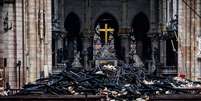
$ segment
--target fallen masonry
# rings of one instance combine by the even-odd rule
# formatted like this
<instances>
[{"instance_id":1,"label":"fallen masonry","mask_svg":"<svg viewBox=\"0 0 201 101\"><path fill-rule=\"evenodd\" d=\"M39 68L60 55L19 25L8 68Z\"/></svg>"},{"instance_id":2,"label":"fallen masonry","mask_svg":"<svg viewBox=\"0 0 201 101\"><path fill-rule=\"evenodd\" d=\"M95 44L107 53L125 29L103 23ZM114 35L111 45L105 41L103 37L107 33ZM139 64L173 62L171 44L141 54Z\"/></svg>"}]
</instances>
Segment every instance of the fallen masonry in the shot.
<instances>
[{"instance_id":1,"label":"fallen masonry","mask_svg":"<svg viewBox=\"0 0 201 101\"><path fill-rule=\"evenodd\" d=\"M28 95L37 96L43 96L45 95L50 96L73 95L98 95L105 96L107 100L121 101L124 100L128 101L133 100L149 100L150 96L169 95L181 95L185 94L190 95L201 94L201 82L196 82L189 80L183 79L179 77L169 78L153 77L149 76L145 76L143 68L134 66L133 64L125 64L113 69L104 69L96 68L90 71L80 71L69 68L66 67L62 72L56 75L52 75L48 78L39 79L34 83L25 85L21 91L14 96Z\"/></svg>"}]
</instances>

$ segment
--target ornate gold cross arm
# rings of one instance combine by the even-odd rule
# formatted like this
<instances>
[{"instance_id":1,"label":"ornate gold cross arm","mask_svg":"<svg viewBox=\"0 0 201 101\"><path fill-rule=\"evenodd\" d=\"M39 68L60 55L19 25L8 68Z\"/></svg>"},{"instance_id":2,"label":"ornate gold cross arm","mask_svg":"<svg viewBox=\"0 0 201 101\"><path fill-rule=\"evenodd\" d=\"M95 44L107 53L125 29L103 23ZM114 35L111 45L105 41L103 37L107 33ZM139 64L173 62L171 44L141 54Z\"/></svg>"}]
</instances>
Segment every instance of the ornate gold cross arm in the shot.
<instances>
[{"instance_id":1,"label":"ornate gold cross arm","mask_svg":"<svg viewBox=\"0 0 201 101\"><path fill-rule=\"evenodd\" d=\"M107 36L108 32L113 32L115 30L112 28L108 28L108 24L105 24L105 28L104 29L100 29L97 31L101 32L105 32L105 44L107 44L107 40L108 40Z\"/></svg>"}]
</instances>

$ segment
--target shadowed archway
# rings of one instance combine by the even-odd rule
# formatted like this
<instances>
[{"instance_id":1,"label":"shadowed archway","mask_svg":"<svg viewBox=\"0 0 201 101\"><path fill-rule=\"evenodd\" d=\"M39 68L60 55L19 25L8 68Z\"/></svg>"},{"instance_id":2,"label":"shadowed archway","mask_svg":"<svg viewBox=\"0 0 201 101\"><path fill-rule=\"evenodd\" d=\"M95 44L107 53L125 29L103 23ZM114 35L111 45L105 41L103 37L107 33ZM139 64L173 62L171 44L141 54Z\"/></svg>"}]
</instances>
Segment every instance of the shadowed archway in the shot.
<instances>
[{"instance_id":1,"label":"shadowed archway","mask_svg":"<svg viewBox=\"0 0 201 101\"><path fill-rule=\"evenodd\" d=\"M142 12L141 12L137 14L134 18L132 22L132 27L133 33L131 34L134 34L136 41L136 50L137 56L138 54L143 61L144 63L147 59L148 61L151 57L151 39L147 36L147 32L148 32L150 27L149 24L149 20L146 15Z\"/></svg>"},{"instance_id":2,"label":"shadowed archway","mask_svg":"<svg viewBox=\"0 0 201 101\"><path fill-rule=\"evenodd\" d=\"M105 24L108 24L108 27L114 29L113 35L114 39L114 47L116 55L117 58L121 59L122 57L120 43L120 39L118 35L119 27L119 25L115 17L111 14L106 12L106 13L101 14L98 18L95 23L94 29L96 29L96 28L99 24L100 28L104 28ZM101 43L103 44L105 43L104 40L105 35L104 32L100 32Z\"/></svg>"},{"instance_id":3,"label":"shadowed archway","mask_svg":"<svg viewBox=\"0 0 201 101\"><path fill-rule=\"evenodd\" d=\"M63 44L64 46L64 56L66 61L66 59L70 60L74 60L73 59L75 55L75 50L79 52L82 52L82 42L80 33L81 23L80 19L77 14L73 13L75 12L70 12L67 16L64 23L64 26L67 32L65 36Z\"/></svg>"},{"instance_id":4,"label":"shadowed archway","mask_svg":"<svg viewBox=\"0 0 201 101\"><path fill-rule=\"evenodd\" d=\"M65 29L69 32L67 33L73 36L77 35L78 33L79 35L81 25L80 20L81 19L77 16L79 15L77 15L73 12L69 13L65 20L64 25Z\"/></svg>"},{"instance_id":5,"label":"shadowed archway","mask_svg":"<svg viewBox=\"0 0 201 101\"><path fill-rule=\"evenodd\" d=\"M144 34L148 32L150 27L149 24L149 20L145 14L141 12L137 14L134 18L132 22L132 27L133 31L135 34L136 39L144 39L142 38L146 36L146 34Z\"/></svg>"}]
</instances>

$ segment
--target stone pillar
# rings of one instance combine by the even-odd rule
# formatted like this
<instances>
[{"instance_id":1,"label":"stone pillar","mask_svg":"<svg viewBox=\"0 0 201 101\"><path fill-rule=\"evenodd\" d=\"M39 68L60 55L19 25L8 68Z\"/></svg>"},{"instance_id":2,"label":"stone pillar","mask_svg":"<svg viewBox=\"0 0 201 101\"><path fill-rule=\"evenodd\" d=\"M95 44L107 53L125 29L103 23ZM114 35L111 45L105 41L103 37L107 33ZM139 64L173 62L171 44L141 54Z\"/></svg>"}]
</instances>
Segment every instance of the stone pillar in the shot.
<instances>
[{"instance_id":1,"label":"stone pillar","mask_svg":"<svg viewBox=\"0 0 201 101\"><path fill-rule=\"evenodd\" d=\"M57 2L60 1L58 6L59 6L58 12L60 12L59 15L59 19L60 23L59 21L60 24L61 32L66 32L64 27L65 17L66 17L65 14L65 8L66 4L65 6L65 0L56 0ZM50 9L52 8L51 5L52 4L48 4ZM51 10L49 11L51 14Z\"/></svg>"},{"instance_id":2,"label":"stone pillar","mask_svg":"<svg viewBox=\"0 0 201 101\"><path fill-rule=\"evenodd\" d=\"M41 1L36 1L36 7L38 8L34 9L37 11L35 11L37 15L36 16L37 21L36 24L37 24L36 31L35 36L36 34L36 51L37 49L36 57L37 55L36 59L37 57L36 64L36 79L39 79L40 77L40 75L43 70L44 73L44 42L45 38L44 34L45 36L44 29L45 31L44 22L44 17L43 19L44 15L43 17L44 11L44 0L39 0Z\"/></svg>"},{"instance_id":3,"label":"stone pillar","mask_svg":"<svg viewBox=\"0 0 201 101\"><path fill-rule=\"evenodd\" d=\"M3 3L2 5L0 1L0 64L1 62L0 67L0 71L1 69L0 74L1 72L0 77L1 75L0 80L1 78L0 83L1 86L0 87L1 87L0 90L1 93L4 89L5 80L5 76L4 72L5 74L5 69L3 59L3 18L2 14L3 10Z\"/></svg>"},{"instance_id":4,"label":"stone pillar","mask_svg":"<svg viewBox=\"0 0 201 101\"><path fill-rule=\"evenodd\" d=\"M94 33L91 33L93 29L92 25L91 12L91 7L92 9L91 4L92 1L90 0L85 0L84 3L84 9L85 7L84 12L84 29L82 34L83 48L84 62L84 69L87 69L85 70L89 69L88 66L88 57L89 59L88 54L88 50L87 50L89 46L90 41L89 39L91 38L88 38L92 35L89 35Z\"/></svg>"},{"instance_id":5,"label":"stone pillar","mask_svg":"<svg viewBox=\"0 0 201 101\"><path fill-rule=\"evenodd\" d=\"M122 28L128 28L128 0L121 0L122 4L122 13L121 24Z\"/></svg>"},{"instance_id":6,"label":"stone pillar","mask_svg":"<svg viewBox=\"0 0 201 101\"><path fill-rule=\"evenodd\" d=\"M165 15L163 14L166 14L164 9L166 8L163 6L167 6L163 3L166 2L164 0L160 0L159 3L159 18L158 29L158 33L162 35L163 35L163 32L165 28L164 26L166 25L164 23L166 18L164 17ZM160 46L160 62L162 66L166 66L166 40L162 39L158 40L160 41L159 48Z\"/></svg>"},{"instance_id":7,"label":"stone pillar","mask_svg":"<svg viewBox=\"0 0 201 101\"><path fill-rule=\"evenodd\" d=\"M88 52L87 48L89 47L89 39L87 35L89 34L87 33L83 33L86 34L82 36L82 44L83 48L82 53L84 57L83 56L84 60L84 68L85 70L89 69L88 66Z\"/></svg>"},{"instance_id":8,"label":"stone pillar","mask_svg":"<svg viewBox=\"0 0 201 101\"><path fill-rule=\"evenodd\" d=\"M29 64L30 68L29 66L30 73L29 71L30 78L30 82L34 82L36 80L37 76L37 65L36 67L37 61L37 41L38 41L36 36L37 32L36 34L37 27L36 24L37 26L36 20L37 22L37 16L36 18L37 14L35 13L36 11L35 12L36 8L36 3L33 2L33 0L29 0L28 3L28 8L27 6L28 10L29 8L27 16L29 16L28 23L29 21L29 25L27 25L28 29L29 29L27 35L28 33L29 40L28 38L29 44L28 46L29 50L29 54L30 66Z\"/></svg>"},{"instance_id":9,"label":"stone pillar","mask_svg":"<svg viewBox=\"0 0 201 101\"><path fill-rule=\"evenodd\" d=\"M26 13L25 20L27 20L26 26L25 27L26 33L25 38L26 36L26 51L27 49L26 56L26 66L29 68L28 71L29 82L32 82L39 78L40 78L40 74L43 70L44 72L44 67L48 67L48 70L50 74L52 70L52 59L51 42L52 38L51 31L51 1L49 0L36 1L36 2L33 0L28 0L30 1L26 1L25 12Z\"/></svg>"},{"instance_id":10,"label":"stone pillar","mask_svg":"<svg viewBox=\"0 0 201 101\"><path fill-rule=\"evenodd\" d=\"M201 70L200 72L201 68L201 27L200 29L201 25L201 18L198 16L196 16L195 21L197 26L196 27L196 33L195 31L196 37L196 47L197 45L196 50L196 56L195 71L195 80L200 80L201 76ZM199 0L195 0L197 1L196 4L197 4L196 7L197 8L196 11L200 16L201 14L201 1Z\"/></svg>"},{"instance_id":11,"label":"stone pillar","mask_svg":"<svg viewBox=\"0 0 201 101\"><path fill-rule=\"evenodd\" d=\"M129 32L128 17L128 0L121 0L122 4L122 11L121 9L122 14L121 19L121 26L119 31L119 35L121 40L121 48L122 46L121 54L123 54L124 60L126 63L129 63ZM123 51L125 52L122 52Z\"/></svg>"},{"instance_id":12,"label":"stone pillar","mask_svg":"<svg viewBox=\"0 0 201 101\"><path fill-rule=\"evenodd\" d=\"M129 35L127 34L122 34L120 35L121 39L121 51L120 49L121 53L122 55L123 53L124 61L127 63L129 63L129 46L130 48L129 43Z\"/></svg>"},{"instance_id":13,"label":"stone pillar","mask_svg":"<svg viewBox=\"0 0 201 101\"><path fill-rule=\"evenodd\" d=\"M165 40L161 40L158 36L162 34L162 30L161 30L162 28L160 27L164 26L164 8L165 10L164 5L164 0L154 1L156 0L151 0L150 3L150 19L151 17L150 26L150 30L148 34L148 35L150 34L152 41L151 48L152 46L152 62L154 62L153 64L159 68L156 68L156 70L158 70L162 67L161 66L157 66L158 64L156 63L161 63L163 67L164 65L165 67L166 57L166 44ZM156 49L157 50L160 50L158 51L157 52L156 54ZM151 67L152 69L154 68L152 67Z\"/></svg>"},{"instance_id":14,"label":"stone pillar","mask_svg":"<svg viewBox=\"0 0 201 101\"><path fill-rule=\"evenodd\" d=\"M190 9L191 10L190 15L191 15L190 17L191 23L189 23L193 25L190 26L190 52L191 50L190 55L191 55L190 57L191 65L190 63L191 67L190 70L191 68L191 79L193 80L197 79L196 78L197 71L195 71L196 67L195 68L196 64L196 60L197 62L196 55L196 49L195 51L196 47L195 44L196 46L196 30L197 26L196 17L197 15ZM193 9L197 9L196 8L197 3L195 2L198 0L192 0L191 3L192 3L191 5Z\"/></svg>"},{"instance_id":15,"label":"stone pillar","mask_svg":"<svg viewBox=\"0 0 201 101\"><path fill-rule=\"evenodd\" d=\"M5 45L4 48L4 55L8 62L7 61L8 78L9 76L8 80L11 87L12 88L17 88L17 72L16 68L17 58L16 47L17 49L16 38L16 14L15 16L16 12L15 5L13 2L8 2L10 3L5 3L3 6L3 13L4 19L3 17L4 21L7 15L8 20L6 21L8 25L9 26L7 26L9 30L4 30L4 35L5 35L3 39L5 43L3 44ZM4 27L6 27L5 25Z\"/></svg>"},{"instance_id":16,"label":"stone pillar","mask_svg":"<svg viewBox=\"0 0 201 101\"><path fill-rule=\"evenodd\" d=\"M85 6L84 4L85 10L84 14L85 13L84 19L85 17L85 21L84 24L85 22L84 26L87 33L88 33L92 32L90 31L93 30L92 24L91 20L92 22L91 15L92 10L91 12L91 10L92 6L91 8L92 4L91 6L91 0L85 0Z\"/></svg>"},{"instance_id":17,"label":"stone pillar","mask_svg":"<svg viewBox=\"0 0 201 101\"><path fill-rule=\"evenodd\" d=\"M3 12L2 14L3 10L3 4L0 4L0 58L3 58Z\"/></svg>"},{"instance_id":18,"label":"stone pillar","mask_svg":"<svg viewBox=\"0 0 201 101\"><path fill-rule=\"evenodd\" d=\"M161 13L156 13L156 12L160 12L160 9L155 7L158 7L155 5L158 5L160 1L158 2L154 1L156 0L151 0L150 3L150 16L149 14L150 18L150 31L147 33L152 34L157 34L158 28L157 30L158 24L160 22L156 22L159 20L159 21L161 20L157 19L157 16L158 16L159 19L159 15ZM155 9L159 9L159 11L157 10ZM159 14L157 15L155 14Z\"/></svg>"},{"instance_id":19,"label":"stone pillar","mask_svg":"<svg viewBox=\"0 0 201 101\"><path fill-rule=\"evenodd\" d=\"M43 0L46 1L45 4L45 23L44 21L45 25L45 44L44 42L45 48L45 65L47 65L49 70L49 73L52 73L52 19L51 15L52 17L51 10L52 6L50 5L52 4L51 1L52 0Z\"/></svg>"},{"instance_id":20,"label":"stone pillar","mask_svg":"<svg viewBox=\"0 0 201 101\"><path fill-rule=\"evenodd\" d=\"M161 39L160 41L159 39L160 43L159 46L160 44L159 48L160 46L160 63L162 63L162 66L166 66L166 41Z\"/></svg>"},{"instance_id":21,"label":"stone pillar","mask_svg":"<svg viewBox=\"0 0 201 101\"><path fill-rule=\"evenodd\" d=\"M59 16L58 11L59 13L59 6L60 8L58 1L59 0L52 0L54 5L54 9L53 7L54 11L54 17L58 18Z\"/></svg>"},{"instance_id":22,"label":"stone pillar","mask_svg":"<svg viewBox=\"0 0 201 101\"><path fill-rule=\"evenodd\" d=\"M16 3L16 9L15 7L16 11L16 42L17 46L16 50L17 52L16 56L17 54L17 60L15 61L20 61L22 62L20 63L24 63L23 58L23 30L22 26L23 28L22 23L23 25L22 18L22 0L17 0ZM16 68L18 68L17 78L18 76L18 83L17 83L19 88L21 88L23 83L23 76L25 76L21 74L23 74L23 64L21 64L21 66Z\"/></svg>"},{"instance_id":23,"label":"stone pillar","mask_svg":"<svg viewBox=\"0 0 201 101\"><path fill-rule=\"evenodd\" d=\"M186 5L189 4L194 10L197 3L194 1L196 0L190 1L186 0L188 1L179 0L179 15L178 19L179 19L178 25L178 29L179 43L178 41L179 47L179 54L178 61L179 59L178 68L179 72L185 74L187 78L194 80L196 80L196 74L200 72L197 72L196 70L196 58L195 60L196 54L196 35L196 29L199 22L197 23L196 19L197 14L195 14L195 12Z\"/></svg>"}]
</instances>

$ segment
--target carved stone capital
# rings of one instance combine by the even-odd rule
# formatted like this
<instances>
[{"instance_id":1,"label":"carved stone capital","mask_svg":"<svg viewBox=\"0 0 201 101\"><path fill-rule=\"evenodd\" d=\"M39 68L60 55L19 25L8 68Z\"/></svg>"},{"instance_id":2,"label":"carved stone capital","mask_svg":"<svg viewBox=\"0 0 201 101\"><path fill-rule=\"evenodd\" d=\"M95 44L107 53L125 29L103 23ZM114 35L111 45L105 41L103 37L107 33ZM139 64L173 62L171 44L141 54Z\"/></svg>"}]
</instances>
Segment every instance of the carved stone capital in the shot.
<instances>
[{"instance_id":1,"label":"carved stone capital","mask_svg":"<svg viewBox=\"0 0 201 101\"><path fill-rule=\"evenodd\" d=\"M119 34L129 34L130 30L130 28L120 28L119 30Z\"/></svg>"}]
</instances>

